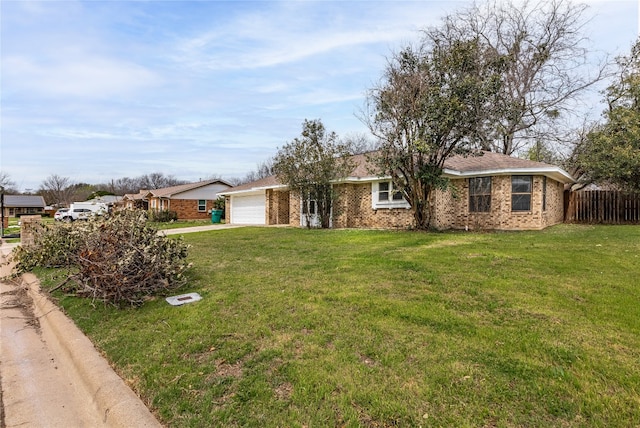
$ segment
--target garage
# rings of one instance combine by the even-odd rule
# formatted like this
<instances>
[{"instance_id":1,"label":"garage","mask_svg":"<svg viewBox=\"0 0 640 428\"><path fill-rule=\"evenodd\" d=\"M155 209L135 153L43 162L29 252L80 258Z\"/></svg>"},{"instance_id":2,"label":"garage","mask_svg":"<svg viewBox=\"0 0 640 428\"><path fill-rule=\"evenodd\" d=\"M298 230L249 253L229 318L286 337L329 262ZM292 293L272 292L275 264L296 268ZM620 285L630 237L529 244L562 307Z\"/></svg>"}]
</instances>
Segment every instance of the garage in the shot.
<instances>
[{"instance_id":1,"label":"garage","mask_svg":"<svg viewBox=\"0 0 640 428\"><path fill-rule=\"evenodd\" d=\"M231 224L258 224L262 225L266 224L265 217L265 195L263 191L259 194L245 195L231 195Z\"/></svg>"}]
</instances>

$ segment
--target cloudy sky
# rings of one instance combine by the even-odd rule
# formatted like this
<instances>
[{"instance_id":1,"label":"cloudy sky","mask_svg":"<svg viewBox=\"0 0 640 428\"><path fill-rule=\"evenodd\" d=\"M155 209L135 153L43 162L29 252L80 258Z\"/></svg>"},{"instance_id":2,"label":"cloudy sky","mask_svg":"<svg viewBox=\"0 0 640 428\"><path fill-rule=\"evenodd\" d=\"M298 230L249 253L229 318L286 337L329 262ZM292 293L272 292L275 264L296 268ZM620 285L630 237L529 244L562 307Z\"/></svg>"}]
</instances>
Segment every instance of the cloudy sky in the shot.
<instances>
[{"instance_id":1,"label":"cloudy sky","mask_svg":"<svg viewBox=\"0 0 640 428\"><path fill-rule=\"evenodd\" d=\"M275 154L278 148L300 134L303 119L321 119L327 128L343 136L368 132L358 117L367 90L379 80L390 52L419 39L418 30L438 23L442 16L467 2L431 0L413 1L115 1L58 1L0 0L0 170L8 174L20 190L37 189L46 177L53 174L93 184L160 171L190 181L216 176L238 179ZM593 17L585 30L594 50L614 56L627 53L638 34L639 0L588 1L587 15Z\"/></svg>"}]
</instances>

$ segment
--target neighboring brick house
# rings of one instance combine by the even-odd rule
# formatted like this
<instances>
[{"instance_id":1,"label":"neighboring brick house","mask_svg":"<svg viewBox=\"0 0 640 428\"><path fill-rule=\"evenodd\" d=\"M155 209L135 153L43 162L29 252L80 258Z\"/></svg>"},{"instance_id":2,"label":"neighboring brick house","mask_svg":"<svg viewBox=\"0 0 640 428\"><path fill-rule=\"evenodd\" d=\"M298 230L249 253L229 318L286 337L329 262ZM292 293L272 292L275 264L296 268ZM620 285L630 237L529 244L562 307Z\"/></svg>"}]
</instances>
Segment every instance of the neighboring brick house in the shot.
<instances>
[{"instance_id":1,"label":"neighboring brick house","mask_svg":"<svg viewBox=\"0 0 640 428\"><path fill-rule=\"evenodd\" d=\"M3 201L4 217L18 217L24 215L42 215L45 211L45 202L43 197L39 195L3 195Z\"/></svg>"},{"instance_id":2,"label":"neighboring brick house","mask_svg":"<svg viewBox=\"0 0 640 428\"><path fill-rule=\"evenodd\" d=\"M541 229L562 222L564 217L564 185L575 182L568 173L556 166L512 157L496 153L484 152L482 156L455 156L446 161L443 174L451 180L451 189L434 192L432 201L435 205L434 227L441 229L532 230ZM357 165L348 177L334 184L338 197L333 209L332 228L410 228L414 225L413 215L408 204L399 192L394 192L390 179L370 174L365 154L352 157ZM226 198L227 220L233 224L287 224L293 226L305 226L308 213L314 214L315 206L313 201L302 202L300 198L292 195L285 186L278 182L274 175L257 181L232 188L223 192Z\"/></svg>"},{"instance_id":3,"label":"neighboring brick house","mask_svg":"<svg viewBox=\"0 0 640 428\"><path fill-rule=\"evenodd\" d=\"M140 190L139 193L133 194L125 194L119 204L124 208L129 209L139 209L148 210L149 206L147 198L149 191L147 190Z\"/></svg>"},{"instance_id":4,"label":"neighboring brick house","mask_svg":"<svg viewBox=\"0 0 640 428\"><path fill-rule=\"evenodd\" d=\"M176 211L178 219L185 220L207 219L210 215L210 211L214 208L214 202L218 199L219 193L230 188L230 184L223 180L215 179L158 189L148 190L142 190L137 194L128 194L123 196L124 208L140 208L158 211Z\"/></svg>"}]
</instances>

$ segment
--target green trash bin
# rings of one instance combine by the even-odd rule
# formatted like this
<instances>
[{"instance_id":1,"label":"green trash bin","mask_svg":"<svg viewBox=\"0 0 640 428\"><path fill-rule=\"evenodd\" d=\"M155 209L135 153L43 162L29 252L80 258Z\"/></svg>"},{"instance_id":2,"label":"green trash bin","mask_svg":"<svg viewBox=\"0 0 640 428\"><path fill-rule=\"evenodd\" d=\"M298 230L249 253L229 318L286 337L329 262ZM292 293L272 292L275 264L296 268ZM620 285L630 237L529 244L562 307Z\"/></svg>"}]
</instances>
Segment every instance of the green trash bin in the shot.
<instances>
[{"instance_id":1,"label":"green trash bin","mask_svg":"<svg viewBox=\"0 0 640 428\"><path fill-rule=\"evenodd\" d=\"M212 211L211 209L211 222L214 223L221 223L221 220L223 212L222 210L213 209Z\"/></svg>"}]
</instances>

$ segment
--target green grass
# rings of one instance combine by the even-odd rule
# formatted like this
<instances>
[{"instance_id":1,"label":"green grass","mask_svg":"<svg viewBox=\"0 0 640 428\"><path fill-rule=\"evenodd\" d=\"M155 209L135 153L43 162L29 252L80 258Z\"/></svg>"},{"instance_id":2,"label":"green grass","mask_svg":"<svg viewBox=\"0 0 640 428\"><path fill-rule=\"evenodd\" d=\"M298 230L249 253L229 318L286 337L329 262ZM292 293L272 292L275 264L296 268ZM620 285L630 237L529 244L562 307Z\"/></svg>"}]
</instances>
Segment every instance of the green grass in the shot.
<instances>
[{"instance_id":1,"label":"green grass","mask_svg":"<svg viewBox=\"0 0 640 428\"><path fill-rule=\"evenodd\" d=\"M60 295L60 303L167 426L293 426L370 426L623 427L640 425L640 227L601 227L560 225L541 232L503 233L430 233L341 230L326 231L279 228L245 228L184 235L191 248L191 283L182 292L199 292L204 300L174 308L159 298L138 309L119 310ZM52 273L40 272L44 280Z\"/></svg>"}]
</instances>

